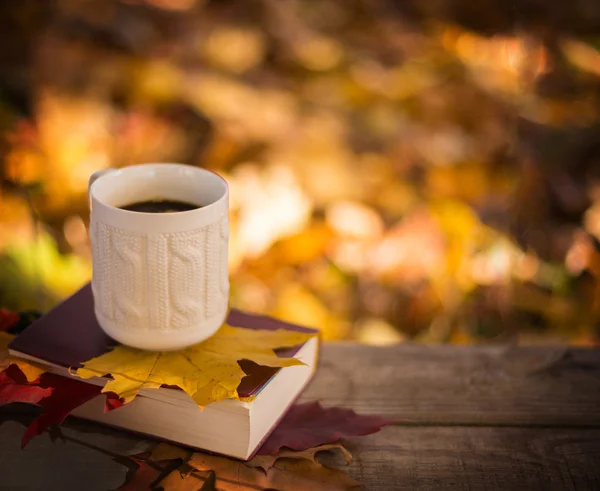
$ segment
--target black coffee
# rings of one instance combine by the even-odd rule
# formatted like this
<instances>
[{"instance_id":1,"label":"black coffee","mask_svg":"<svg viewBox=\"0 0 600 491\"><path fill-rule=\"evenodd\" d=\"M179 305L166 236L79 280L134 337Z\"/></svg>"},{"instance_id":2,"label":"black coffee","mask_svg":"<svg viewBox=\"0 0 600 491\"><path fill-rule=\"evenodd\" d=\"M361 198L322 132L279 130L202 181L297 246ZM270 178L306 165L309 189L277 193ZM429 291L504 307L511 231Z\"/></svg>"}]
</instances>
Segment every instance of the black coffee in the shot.
<instances>
[{"instance_id":1,"label":"black coffee","mask_svg":"<svg viewBox=\"0 0 600 491\"><path fill-rule=\"evenodd\" d=\"M151 200L149 201L137 202L119 207L124 210L137 212L150 213L170 213L188 211L202 207L198 205L185 202L168 200Z\"/></svg>"}]
</instances>

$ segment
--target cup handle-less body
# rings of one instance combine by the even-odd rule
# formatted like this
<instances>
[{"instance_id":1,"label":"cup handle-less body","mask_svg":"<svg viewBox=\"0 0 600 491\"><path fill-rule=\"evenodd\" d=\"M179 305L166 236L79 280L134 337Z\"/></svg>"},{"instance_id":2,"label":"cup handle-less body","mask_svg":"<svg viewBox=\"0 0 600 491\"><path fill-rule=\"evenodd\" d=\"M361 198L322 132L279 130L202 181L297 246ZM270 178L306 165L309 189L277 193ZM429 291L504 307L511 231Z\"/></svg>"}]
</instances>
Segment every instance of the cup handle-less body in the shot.
<instances>
[{"instance_id":1,"label":"cup handle-less body","mask_svg":"<svg viewBox=\"0 0 600 491\"><path fill-rule=\"evenodd\" d=\"M200 168L181 164L157 163L102 170L90 175L88 187L90 206L90 239L92 247L92 286L95 314L101 328L116 341L139 349L160 351L181 349L208 338L221 326L227 316L229 291L228 270L228 189L226 181L216 174ZM129 212L118 207L131 199L141 201L153 199L158 195L170 199L196 203L200 206L190 211L169 214Z\"/></svg>"}]
</instances>

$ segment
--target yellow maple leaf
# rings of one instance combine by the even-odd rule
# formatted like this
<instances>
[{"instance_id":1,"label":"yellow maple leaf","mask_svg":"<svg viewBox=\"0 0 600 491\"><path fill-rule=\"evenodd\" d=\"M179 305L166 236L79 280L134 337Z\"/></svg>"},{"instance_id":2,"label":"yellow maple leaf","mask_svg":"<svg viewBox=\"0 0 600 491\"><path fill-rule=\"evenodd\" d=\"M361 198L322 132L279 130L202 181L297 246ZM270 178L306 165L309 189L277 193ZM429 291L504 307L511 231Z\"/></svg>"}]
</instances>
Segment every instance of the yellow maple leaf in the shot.
<instances>
[{"instance_id":1,"label":"yellow maple leaf","mask_svg":"<svg viewBox=\"0 0 600 491\"><path fill-rule=\"evenodd\" d=\"M28 382L32 382L38 379L46 370L30 362L10 356L8 350L8 345L15 336L5 332L0 332L0 373L6 369L12 364L16 364L24 374Z\"/></svg>"},{"instance_id":2,"label":"yellow maple leaf","mask_svg":"<svg viewBox=\"0 0 600 491\"><path fill-rule=\"evenodd\" d=\"M119 346L107 353L84 363L82 368L76 370L75 375L83 379L108 375L112 377L104 387L103 392L114 392L128 403L143 389L157 388L164 384L179 387L192 397L199 406L203 407L213 402L230 398L239 399L237 388L245 374L238 364L238 360L247 359L261 365L273 367L284 367L304 364L295 358L280 358L273 352L275 348L296 346L305 342L316 334L290 331L282 329L275 331L244 329L224 325L210 338L198 344L179 351L153 352L140 350L124 346Z\"/></svg>"}]
</instances>

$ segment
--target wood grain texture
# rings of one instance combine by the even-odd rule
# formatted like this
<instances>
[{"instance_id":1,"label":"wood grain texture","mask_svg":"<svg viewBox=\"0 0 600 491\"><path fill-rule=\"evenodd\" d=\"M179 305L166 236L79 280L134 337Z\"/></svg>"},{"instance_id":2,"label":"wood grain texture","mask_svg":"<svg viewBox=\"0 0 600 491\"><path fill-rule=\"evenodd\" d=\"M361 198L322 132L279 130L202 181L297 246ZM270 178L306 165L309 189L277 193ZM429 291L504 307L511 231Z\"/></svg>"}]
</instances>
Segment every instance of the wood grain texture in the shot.
<instances>
[{"instance_id":1,"label":"wood grain texture","mask_svg":"<svg viewBox=\"0 0 600 491\"><path fill-rule=\"evenodd\" d=\"M319 370L315 378L303 396L303 400L319 399L331 404L351 407L360 412L372 412L405 420L407 424L474 425L600 426L600 350L553 348L491 346L461 347L412 345L408 344L382 348L366 347L350 343L323 345Z\"/></svg>"},{"instance_id":2,"label":"wood grain texture","mask_svg":"<svg viewBox=\"0 0 600 491\"><path fill-rule=\"evenodd\" d=\"M76 490L97 491L105 491L116 489L125 479L128 469L98 449L110 441L109 445L125 452L128 439L122 435L106 434L99 438L90 433L71 432L79 440L86 442L86 446L70 441L65 442L58 440L53 442L48 434L36 438L21 452L20 441L25 429L20 423L10 421L0 424L0 491Z\"/></svg>"},{"instance_id":3,"label":"wood grain texture","mask_svg":"<svg viewBox=\"0 0 600 491\"><path fill-rule=\"evenodd\" d=\"M321 365L314 381L304 396L304 400L320 399L325 405L342 405L363 412L379 413L410 420L372 435L353 439L349 444L355 459L347 470L353 477L364 483L366 491L421 490L513 491L600 490L600 372L599 351L552 348L449 347L404 345L391 348L370 348L349 344L327 344L323 347ZM144 452L153 443L148 439L80 420L69 418L61 429L67 440L51 439L48 434L34 439L24 451L19 450L25 422L32 420L32 408L13 405L0 409L0 491L59 490L107 491L117 488L125 479L128 468L114 460L115 456Z\"/></svg>"},{"instance_id":4,"label":"wood grain texture","mask_svg":"<svg viewBox=\"0 0 600 491\"><path fill-rule=\"evenodd\" d=\"M355 448L351 450L355 458L350 468L352 476L366 484L366 491L403 490L467 490L506 491L529 490L535 491L600 490L600 430L540 428L478 427L387 427L377 434L355 439Z\"/></svg>"},{"instance_id":5,"label":"wood grain texture","mask_svg":"<svg viewBox=\"0 0 600 491\"><path fill-rule=\"evenodd\" d=\"M354 459L348 469L350 476L364 483L366 491L420 490L552 491L557 490L600 490L600 429L547 428L395 426L383 429L380 433L351 440L349 447ZM110 491L125 481L127 468L114 460L112 456L138 453L148 449L150 441L82 421L70 420L62 431L68 439L52 442L48 434L35 439L25 451L18 450L24 426L12 421L0 425L0 491L31 490L62 490Z\"/></svg>"}]
</instances>

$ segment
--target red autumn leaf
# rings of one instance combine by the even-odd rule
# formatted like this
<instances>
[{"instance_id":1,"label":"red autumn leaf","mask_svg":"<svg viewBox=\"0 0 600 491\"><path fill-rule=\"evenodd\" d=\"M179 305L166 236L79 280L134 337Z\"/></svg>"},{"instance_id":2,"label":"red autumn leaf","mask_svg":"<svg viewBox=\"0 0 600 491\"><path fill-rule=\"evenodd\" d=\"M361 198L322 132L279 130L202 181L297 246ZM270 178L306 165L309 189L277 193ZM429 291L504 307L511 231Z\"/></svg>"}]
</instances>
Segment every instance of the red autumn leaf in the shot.
<instances>
[{"instance_id":1,"label":"red autumn leaf","mask_svg":"<svg viewBox=\"0 0 600 491\"><path fill-rule=\"evenodd\" d=\"M0 373L0 406L11 403L18 402L33 404L37 404L41 400L51 395L53 389L49 387L44 388L33 384L25 384L14 379L20 377L24 380L24 376L16 365L12 365L4 371Z\"/></svg>"},{"instance_id":2,"label":"red autumn leaf","mask_svg":"<svg viewBox=\"0 0 600 491\"><path fill-rule=\"evenodd\" d=\"M24 374L17 365L10 365L7 369L0 373L0 406L13 402L22 402L39 405L43 410L42 414L32 422L25 432L22 441L22 449L34 437L42 433L51 426L61 424L72 411L86 402L101 394L102 387L90 384L77 380L45 372L36 381L28 383ZM106 393L105 412L119 408L123 405L123 401L114 393Z\"/></svg>"},{"instance_id":3,"label":"red autumn leaf","mask_svg":"<svg viewBox=\"0 0 600 491\"><path fill-rule=\"evenodd\" d=\"M52 394L38 402L44 411L39 417L35 419L27 429L22 440L22 449L34 437L41 434L53 424L61 424L68 415L76 408L97 396L101 393L102 387L86 383L73 379L49 373L44 373L40 378L39 383L40 387L52 389Z\"/></svg>"},{"instance_id":4,"label":"red autumn leaf","mask_svg":"<svg viewBox=\"0 0 600 491\"><path fill-rule=\"evenodd\" d=\"M20 320L20 316L16 313L3 308L0 311L0 331L7 331L17 324Z\"/></svg>"},{"instance_id":5,"label":"red autumn leaf","mask_svg":"<svg viewBox=\"0 0 600 491\"><path fill-rule=\"evenodd\" d=\"M317 402L293 405L277 427L259 450L258 455L276 455L283 446L288 448L299 451L325 444L335 442L347 437L367 435L379 431L382 427L396 422L376 415L358 415L352 410L338 407L324 408Z\"/></svg>"},{"instance_id":6,"label":"red autumn leaf","mask_svg":"<svg viewBox=\"0 0 600 491\"><path fill-rule=\"evenodd\" d=\"M106 413L122 406L124 403L123 399L120 399L116 393L110 392L105 393L106 396L104 408L104 413Z\"/></svg>"},{"instance_id":7,"label":"red autumn leaf","mask_svg":"<svg viewBox=\"0 0 600 491\"><path fill-rule=\"evenodd\" d=\"M17 364L10 364L7 368L3 370L0 374L5 374L9 378L15 383L20 385L24 385L28 384L27 378L23 372ZM36 386L39 382L39 379L31 383Z\"/></svg>"},{"instance_id":8,"label":"red autumn leaf","mask_svg":"<svg viewBox=\"0 0 600 491\"><path fill-rule=\"evenodd\" d=\"M139 456L130 456L129 460L133 462L136 467L130 467L130 473L128 473L128 478L126 482L115 491L146 491L151 489L151 485L155 482L162 473L162 470L157 469Z\"/></svg>"}]
</instances>

